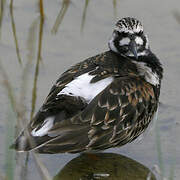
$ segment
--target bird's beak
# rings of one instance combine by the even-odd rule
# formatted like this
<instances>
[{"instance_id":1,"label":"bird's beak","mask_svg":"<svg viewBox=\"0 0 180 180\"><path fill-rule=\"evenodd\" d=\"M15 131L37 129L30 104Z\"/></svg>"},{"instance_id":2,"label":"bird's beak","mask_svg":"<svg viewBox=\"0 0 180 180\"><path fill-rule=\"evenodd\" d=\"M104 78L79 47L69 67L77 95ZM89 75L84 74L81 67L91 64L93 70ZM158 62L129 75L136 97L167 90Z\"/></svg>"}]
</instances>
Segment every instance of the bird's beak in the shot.
<instances>
[{"instance_id":1,"label":"bird's beak","mask_svg":"<svg viewBox=\"0 0 180 180\"><path fill-rule=\"evenodd\" d=\"M135 41L136 40L131 40L129 47L129 50L132 52L136 59L138 59L137 49L137 45Z\"/></svg>"}]
</instances>

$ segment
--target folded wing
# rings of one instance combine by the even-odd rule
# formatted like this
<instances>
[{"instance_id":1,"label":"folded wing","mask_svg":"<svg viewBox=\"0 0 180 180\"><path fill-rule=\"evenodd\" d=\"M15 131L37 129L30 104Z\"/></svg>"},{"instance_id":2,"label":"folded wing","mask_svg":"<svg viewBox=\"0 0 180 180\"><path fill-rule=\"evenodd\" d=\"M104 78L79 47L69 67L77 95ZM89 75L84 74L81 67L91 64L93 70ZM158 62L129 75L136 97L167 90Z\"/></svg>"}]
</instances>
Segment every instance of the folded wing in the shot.
<instances>
[{"instance_id":1,"label":"folded wing","mask_svg":"<svg viewBox=\"0 0 180 180\"><path fill-rule=\"evenodd\" d=\"M154 114L157 109L157 101L154 92L153 87L148 83L135 76L128 77L121 77L117 78L106 88L93 99L86 107L83 111L76 115L71 118L58 122L48 131L47 135L50 139L42 146L38 148L38 151L42 153L55 153L68 152L72 153L84 151L101 150L111 147L116 146L120 146L132 141L140 135L145 130L152 119Z\"/></svg>"}]
</instances>

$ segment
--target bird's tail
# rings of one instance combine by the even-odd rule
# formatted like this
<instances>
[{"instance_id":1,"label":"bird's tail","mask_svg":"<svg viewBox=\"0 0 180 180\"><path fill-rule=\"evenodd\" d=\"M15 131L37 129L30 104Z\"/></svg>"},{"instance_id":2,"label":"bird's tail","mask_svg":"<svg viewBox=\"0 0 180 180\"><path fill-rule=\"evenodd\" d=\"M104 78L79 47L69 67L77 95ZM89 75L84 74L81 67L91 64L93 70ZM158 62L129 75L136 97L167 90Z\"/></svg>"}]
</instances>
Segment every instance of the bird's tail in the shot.
<instances>
[{"instance_id":1,"label":"bird's tail","mask_svg":"<svg viewBox=\"0 0 180 180\"><path fill-rule=\"evenodd\" d=\"M51 138L45 135L46 136L40 137L35 137L31 135L30 130L29 132L26 128L26 130L22 131L15 141L10 147L10 149L15 149L17 151L22 152L34 150L41 146L46 142L51 139Z\"/></svg>"},{"instance_id":2,"label":"bird's tail","mask_svg":"<svg viewBox=\"0 0 180 180\"><path fill-rule=\"evenodd\" d=\"M28 135L28 131L23 131L17 138L14 143L10 146L10 149L14 149L20 152L29 151L35 147L36 145L36 144L30 135Z\"/></svg>"}]
</instances>

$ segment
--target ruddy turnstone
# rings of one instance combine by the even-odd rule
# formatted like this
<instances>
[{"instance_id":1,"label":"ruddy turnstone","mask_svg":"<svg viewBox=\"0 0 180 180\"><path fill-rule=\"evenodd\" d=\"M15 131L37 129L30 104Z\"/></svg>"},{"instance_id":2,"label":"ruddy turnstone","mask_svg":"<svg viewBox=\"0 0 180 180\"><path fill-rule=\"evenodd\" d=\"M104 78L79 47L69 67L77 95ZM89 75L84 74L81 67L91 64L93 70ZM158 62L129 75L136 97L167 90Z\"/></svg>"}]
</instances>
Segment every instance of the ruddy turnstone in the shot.
<instances>
[{"instance_id":1,"label":"ruddy turnstone","mask_svg":"<svg viewBox=\"0 0 180 180\"><path fill-rule=\"evenodd\" d=\"M151 52L147 37L144 33L142 23L134 18L127 17L120 20L116 23L113 33L108 44L110 50L89 58L73 66L61 75L52 88L44 103L34 118L16 140L13 146L17 151L26 151L35 150L40 153L63 153L65 152L72 153L103 150L109 148L123 145L132 141L145 131L157 110L158 106L163 69L161 64L157 57Z\"/></svg>"}]
</instances>

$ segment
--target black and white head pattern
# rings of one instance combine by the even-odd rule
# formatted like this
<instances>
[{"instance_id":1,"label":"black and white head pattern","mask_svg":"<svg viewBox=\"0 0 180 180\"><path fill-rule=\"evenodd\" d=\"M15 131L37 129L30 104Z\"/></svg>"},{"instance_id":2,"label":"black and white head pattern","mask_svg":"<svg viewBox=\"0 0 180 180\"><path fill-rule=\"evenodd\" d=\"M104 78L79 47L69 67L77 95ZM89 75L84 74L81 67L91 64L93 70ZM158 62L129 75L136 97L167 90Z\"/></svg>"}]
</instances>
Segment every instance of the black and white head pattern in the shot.
<instances>
[{"instance_id":1,"label":"black and white head pattern","mask_svg":"<svg viewBox=\"0 0 180 180\"><path fill-rule=\"evenodd\" d=\"M141 23L141 22L134 18L127 17L122 19L117 22L113 33L111 38L109 41L109 48L113 51L121 54L127 56L138 58L138 56L143 56L148 54L149 45L147 36L145 34L144 36L143 27Z\"/></svg>"}]
</instances>

